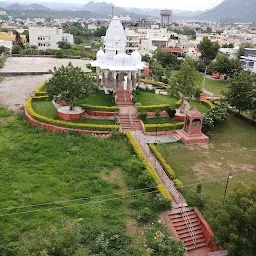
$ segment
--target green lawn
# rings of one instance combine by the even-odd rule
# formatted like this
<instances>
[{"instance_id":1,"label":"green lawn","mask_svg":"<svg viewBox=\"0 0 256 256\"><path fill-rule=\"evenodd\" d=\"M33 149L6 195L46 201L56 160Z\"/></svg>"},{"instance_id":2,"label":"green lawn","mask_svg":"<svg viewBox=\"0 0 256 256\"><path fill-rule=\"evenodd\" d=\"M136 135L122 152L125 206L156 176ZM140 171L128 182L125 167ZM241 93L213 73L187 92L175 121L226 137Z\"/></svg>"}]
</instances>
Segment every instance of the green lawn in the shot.
<instances>
[{"instance_id":1,"label":"green lawn","mask_svg":"<svg viewBox=\"0 0 256 256\"><path fill-rule=\"evenodd\" d=\"M145 120L144 123L145 124L157 124L158 121L158 124L174 124L178 122L178 121L173 118L149 118Z\"/></svg>"},{"instance_id":2,"label":"green lawn","mask_svg":"<svg viewBox=\"0 0 256 256\"><path fill-rule=\"evenodd\" d=\"M166 95L160 95L150 92L144 91L146 92L140 91L137 96L137 100L143 105L145 106L148 105L154 105L165 104L169 104L172 108L176 108L176 103L178 100L178 99L174 97L170 97Z\"/></svg>"},{"instance_id":3,"label":"green lawn","mask_svg":"<svg viewBox=\"0 0 256 256\"><path fill-rule=\"evenodd\" d=\"M106 95L104 92L105 91L100 91L98 90L95 94L91 95L86 99L80 99L76 100L76 104L78 105L83 104L95 105L102 106L113 106L113 98L111 94Z\"/></svg>"},{"instance_id":4,"label":"green lawn","mask_svg":"<svg viewBox=\"0 0 256 256\"><path fill-rule=\"evenodd\" d=\"M32 106L35 112L41 115L57 120L59 120L58 115L57 117L57 112L51 101L34 101L33 103L32 101ZM81 119L71 121L69 122L76 123L95 124L112 125L116 124L116 121L114 120L101 120L85 118L81 118Z\"/></svg>"},{"instance_id":5,"label":"green lawn","mask_svg":"<svg viewBox=\"0 0 256 256\"><path fill-rule=\"evenodd\" d=\"M256 184L256 128L235 117L230 115L224 124L219 127L211 134L209 146L188 146L178 143L168 144L167 146L163 145L157 146L166 158L167 154L167 160L170 164L179 178L184 184L184 194L187 199L191 201L191 191L195 190L196 184L202 183L203 187L203 192L207 195L208 199L222 199L223 197L227 176L229 172L233 173L233 179L230 180L229 189L230 191L238 181L241 181L248 185ZM206 180L211 182L203 184ZM214 182L210 180L214 178Z\"/></svg>"},{"instance_id":6,"label":"green lawn","mask_svg":"<svg viewBox=\"0 0 256 256\"><path fill-rule=\"evenodd\" d=\"M212 80L208 78L206 78L205 86L205 90L206 90L213 93L216 97L216 95L220 95L220 97L223 93L221 92L224 91L224 93L227 89L228 81L220 80ZM204 87L203 86L203 81L202 84L200 88Z\"/></svg>"},{"instance_id":7,"label":"green lawn","mask_svg":"<svg viewBox=\"0 0 256 256\"><path fill-rule=\"evenodd\" d=\"M142 191L132 193L140 194L133 198L120 199L121 196L131 195L130 191L139 188L134 185L138 179L126 171L128 167L127 162L133 154L127 141L123 136L108 138L98 138L91 136L73 135L47 132L29 125L23 116L18 119L5 109L1 108L0 113L1 122L0 137L0 178L1 182L0 205L1 210L0 217L1 242L0 255L22 255L16 253L17 249L35 230L58 229L65 233L63 226L71 226L78 223L95 227L113 229L119 228L131 238L130 244L138 249L143 247L145 229L137 225L136 218L143 207L151 207L153 197L141 195ZM160 212L152 207L154 221ZM128 254L137 256L144 255L145 253ZM92 199L76 200L76 199L92 197ZM39 206L39 204L54 203L49 205ZM13 210L8 207L19 207ZM120 194L111 196L114 192ZM59 209L50 209L57 207L63 207ZM108 200L117 198L119 200ZM153 221L152 216L149 221ZM66 200L75 200L69 202ZM29 253L25 255L33 255ZM25 206L29 207L19 208Z\"/></svg>"},{"instance_id":8,"label":"green lawn","mask_svg":"<svg viewBox=\"0 0 256 256\"><path fill-rule=\"evenodd\" d=\"M199 112L204 113L206 113L209 109L209 107L205 104L201 102L193 100L192 99L189 103L191 108L192 109L196 107L197 108Z\"/></svg>"}]
</instances>

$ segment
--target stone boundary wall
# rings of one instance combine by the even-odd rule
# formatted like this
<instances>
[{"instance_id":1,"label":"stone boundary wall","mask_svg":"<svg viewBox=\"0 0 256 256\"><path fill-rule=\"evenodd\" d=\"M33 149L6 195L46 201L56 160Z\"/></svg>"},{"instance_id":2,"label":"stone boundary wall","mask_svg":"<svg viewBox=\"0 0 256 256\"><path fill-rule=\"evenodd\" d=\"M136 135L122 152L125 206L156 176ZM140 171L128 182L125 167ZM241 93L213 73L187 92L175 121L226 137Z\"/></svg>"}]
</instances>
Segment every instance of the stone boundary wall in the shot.
<instances>
[{"instance_id":1,"label":"stone boundary wall","mask_svg":"<svg viewBox=\"0 0 256 256\"><path fill-rule=\"evenodd\" d=\"M26 105L24 109L25 111L25 115L27 119L31 125L36 126L48 131L58 132L63 133L74 132L80 134L88 134L102 136L107 136L112 134L112 132L108 131L90 131L86 130L76 129L69 128L56 126L49 124L43 123L36 120L30 116L26 107Z\"/></svg>"}]
</instances>

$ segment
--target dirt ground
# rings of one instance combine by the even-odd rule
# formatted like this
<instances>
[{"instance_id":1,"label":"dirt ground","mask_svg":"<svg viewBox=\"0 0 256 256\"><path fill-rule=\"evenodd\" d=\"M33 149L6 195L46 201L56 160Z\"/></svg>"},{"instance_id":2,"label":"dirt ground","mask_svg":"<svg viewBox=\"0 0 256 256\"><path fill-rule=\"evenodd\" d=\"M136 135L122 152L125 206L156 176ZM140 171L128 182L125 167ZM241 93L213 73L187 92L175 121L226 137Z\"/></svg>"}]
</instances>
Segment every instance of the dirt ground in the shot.
<instances>
[{"instance_id":1,"label":"dirt ground","mask_svg":"<svg viewBox=\"0 0 256 256\"><path fill-rule=\"evenodd\" d=\"M52 76L50 75L40 75L36 76L23 76L5 77L3 82L0 83L0 105L7 105L11 110L15 111L23 106L27 99L27 98L33 94L35 89L43 82L50 78Z\"/></svg>"},{"instance_id":2,"label":"dirt ground","mask_svg":"<svg viewBox=\"0 0 256 256\"><path fill-rule=\"evenodd\" d=\"M74 66L80 66L85 72L89 72L90 70L86 68L86 64L90 63L91 61L90 60L74 59L63 59L39 57L9 57L6 61L5 65L0 71L0 73L3 72L47 72L55 67L59 67L62 65L66 66L67 65L71 62Z\"/></svg>"}]
</instances>

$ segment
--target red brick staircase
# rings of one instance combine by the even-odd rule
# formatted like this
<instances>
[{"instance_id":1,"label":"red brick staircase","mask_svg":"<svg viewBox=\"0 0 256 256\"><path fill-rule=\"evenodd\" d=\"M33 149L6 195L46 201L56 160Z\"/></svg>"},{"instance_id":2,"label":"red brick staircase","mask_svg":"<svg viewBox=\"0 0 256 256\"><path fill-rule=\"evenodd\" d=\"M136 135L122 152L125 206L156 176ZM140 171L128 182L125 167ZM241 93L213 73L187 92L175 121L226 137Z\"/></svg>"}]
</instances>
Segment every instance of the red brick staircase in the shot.
<instances>
[{"instance_id":1,"label":"red brick staircase","mask_svg":"<svg viewBox=\"0 0 256 256\"><path fill-rule=\"evenodd\" d=\"M182 241L188 252L200 249L202 251L206 252L199 255L202 256L207 255L211 251L209 248L207 239L204 233L204 225L198 216L193 209L190 209L186 207L186 208L167 211L164 213L164 217L165 221L173 234L177 239Z\"/></svg>"},{"instance_id":2,"label":"red brick staircase","mask_svg":"<svg viewBox=\"0 0 256 256\"><path fill-rule=\"evenodd\" d=\"M120 107L119 119L120 119L121 128L123 131L128 130L134 131L137 130L142 130L142 125L141 120L137 117L137 113L136 108L130 97L130 92L127 90L117 89L116 94L117 98L117 102L116 103L118 107Z\"/></svg>"}]
</instances>

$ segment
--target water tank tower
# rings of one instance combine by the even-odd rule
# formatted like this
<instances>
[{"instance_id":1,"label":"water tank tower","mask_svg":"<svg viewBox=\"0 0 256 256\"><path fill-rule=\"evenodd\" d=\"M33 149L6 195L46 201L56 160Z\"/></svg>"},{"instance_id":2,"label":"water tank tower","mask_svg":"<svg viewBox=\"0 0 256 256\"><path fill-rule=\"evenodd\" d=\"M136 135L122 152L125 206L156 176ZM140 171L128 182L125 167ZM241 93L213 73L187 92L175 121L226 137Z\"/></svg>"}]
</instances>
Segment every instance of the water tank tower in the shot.
<instances>
[{"instance_id":1,"label":"water tank tower","mask_svg":"<svg viewBox=\"0 0 256 256\"><path fill-rule=\"evenodd\" d=\"M171 23L172 15L172 11L168 9L165 9L160 11L161 19L161 25L164 27L169 26Z\"/></svg>"}]
</instances>

